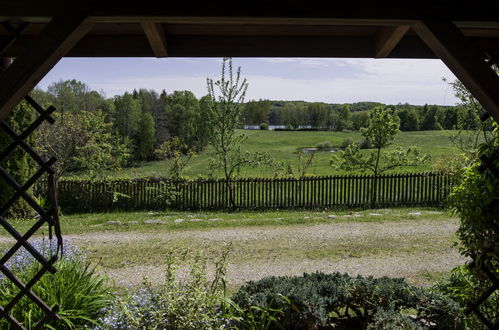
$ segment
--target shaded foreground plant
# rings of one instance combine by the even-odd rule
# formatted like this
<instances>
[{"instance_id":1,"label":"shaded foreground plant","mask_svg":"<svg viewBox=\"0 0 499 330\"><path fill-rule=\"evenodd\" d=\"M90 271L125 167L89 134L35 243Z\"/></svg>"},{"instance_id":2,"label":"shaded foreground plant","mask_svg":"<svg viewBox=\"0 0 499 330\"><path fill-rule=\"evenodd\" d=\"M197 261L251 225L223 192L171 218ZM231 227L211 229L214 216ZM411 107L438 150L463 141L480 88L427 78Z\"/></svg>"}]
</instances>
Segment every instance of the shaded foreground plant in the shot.
<instances>
[{"instance_id":1,"label":"shaded foreground plant","mask_svg":"<svg viewBox=\"0 0 499 330\"><path fill-rule=\"evenodd\" d=\"M270 277L243 285L233 298L234 302L246 311L251 306L257 306L263 309L281 310L276 316L276 321L287 329L314 329L318 328L363 329L371 328L378 329L414 329L418 328L461 329L462 312L459 304L440 292L408 285L403 279L386 277L378 278L357 276L352 278L349 274L332 273L334 274L314 273L291 277Z\"/></svg>"},{"instance_id":2,"label":"shaded foreground plant","mask_svg":"<svg viewBox=\"0 0 499 330\"><path fill-rule=\"evenodd\" d=\"M117 298L114 304L103 319L102 329L215 329L226 328L229 320L225 316L224 300L226 287L225 279L229 249L226 249L215 263L214 276L212 281L207 280L207 257L200 254L193 255L189 262L187 271L183 277L179 271L182 264L191 257L189 251L183 251L179 253L172 249L166 254L166 271L164 281L161 285L153 286L146 277L141 286Z\"/></svg>"},{"instance_id":3,"label":"shaded foreground plant","mask_svg":"<svg viewBox=\"0 0 499 330\"><path fill-rule=\"evenodd\" d=\"M51 329L75 329L98 324L98 320L102 315L105 308L110 304L113 299L110 287L107 283L105 278L96 274L95 270L82 252L76 247L66 240L65 245L65 253L60 261L56 265L57 273L53 275L49 274L44 275L35 285L32 290L36 294L51 307L57 305L61 306L57 314L62 318L58 321L51 321L46 326ZM6 265L14 274L18 278L26 284L42 267L26 250L21 249ZM43 311L28 298L24 297L12 308L12 315L29 329L33 328L38 320L44 316ZM0 305L5 306L20 290L10 281L0 276ZM48 255L55 249L48 241L38 241L33 243L36 249ZM11 329L5 320L0 319L0 329Z\"/></svg>"}]
</instances>

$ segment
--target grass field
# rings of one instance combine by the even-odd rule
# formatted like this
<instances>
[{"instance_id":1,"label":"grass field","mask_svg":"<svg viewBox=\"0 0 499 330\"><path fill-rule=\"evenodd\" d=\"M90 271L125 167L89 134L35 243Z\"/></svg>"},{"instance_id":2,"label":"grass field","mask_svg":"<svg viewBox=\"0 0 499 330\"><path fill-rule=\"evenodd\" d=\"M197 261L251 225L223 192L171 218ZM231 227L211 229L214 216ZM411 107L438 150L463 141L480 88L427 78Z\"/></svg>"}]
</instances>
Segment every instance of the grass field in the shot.
<instances>
[{"instance_id":1,"label":"grass field","mask_svg":"<svg viewBox=\"0 0 499 330\"><path fill-rule=\"evenodd\" d=\"M458 222L456 218L438 209L421 208L415 209L400 208L398 209L358 210L337 212L329 211L286 211L229 213L219 212L163 212L157 213L143 212L90 214L66 216L62 217L62 230L66 238L91 253L91 261L98 266L99 272L107 275L119 285L124 286L139 284L145 275L156 283L161 281L164 275L164 258L168 250L172 248L179 253L189 248L193 253L200 252L214 258L230 243L232 251L229 258L228 280L233 289L246 281L272 275L299 275L304 272L322 271L327 272L338 271L364 275L405 277L410 283L418 285L429 285L464 260L453 245ZM0 251L14 242L0 229ZM32 221L13 221L14 226L23 233ZM145 220L162 220L161 224L144 224ZM108 221L120 221L120 224L108 224ZM47 227L41 230L47 234Z\"/></svg>"},{"instance_id":2,"label":"grass field","mask_svg":"<svg viewBox=\"0 0 499 330\"><path fill-rule=\"evenodd\" d=\"M350 139L356 143L364 140L359 132L327 132L323 131L315 132L259 131L244 131L249 137L242 150L269 152L277 161L297 163L295 151L305 147L315 147L319 142L330 141L333 146L340 146L345 139ZM449 131L419 131L415 132L400 132L396 137L394 144L389 148L414 146L418 146L422 152L428 154L432 157L431 161L421 166L395 170L400 172L429 171L433 169L433 164L439 160L456 153L457 149L451 144ZM161 176L165 175L165 165L163 161L154 161L139 164L116 173L110 173L110 175L132 177ZM211 151L209 147L205 151L194 158L184 175L190 177L206 177L208 173L208 164ZM307 173L315 175L345 174L346 173L333 170L330 166L331 153L322 152L316 154L315 161ZM258 168L244 168L239 175L247 177L269 177L274 175L272 171L268 166ZM68 176L82 178L81 173ZM222 173L214 173L218 176Z\"/></svg>"}]
</instances>

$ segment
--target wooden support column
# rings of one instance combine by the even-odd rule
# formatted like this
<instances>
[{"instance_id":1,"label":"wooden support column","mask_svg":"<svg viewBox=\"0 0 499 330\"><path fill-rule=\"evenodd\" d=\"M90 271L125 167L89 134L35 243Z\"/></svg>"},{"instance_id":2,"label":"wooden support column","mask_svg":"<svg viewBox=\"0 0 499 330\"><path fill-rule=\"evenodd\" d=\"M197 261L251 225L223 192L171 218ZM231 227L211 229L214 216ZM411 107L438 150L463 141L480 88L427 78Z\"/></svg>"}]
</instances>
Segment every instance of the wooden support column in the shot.
<instances>
[{"instance_id":1,"label":"wooden support column","mask_svg":"<svg viewBox=\"0 0 499 330\"><path fill-rule=\"evenodd\" d=\"M382 58L387 57L398 44L403 37L410 28L410 26L398 26L394 27L384 27L379 30L376 40L375 57L378 58Z\"/></svg>"},{"instance_id":2,"label":"wooden support column","mask_svg":"<svg viewBox=\"0 0 499 330\"><path fill-rule=\"evenodd\" d=\"M421 38L429 47L447 66L497 122L499 122L499 76L485 63L485 54L477 53L473 48L468 45L462 33L451 21L435 20L424 20L417 23L412 27Z\"/></svg>"},{"instance_id":3,"label":"wooden support column","mask_svg":"<svg viewBox=\"0 0 499 330\"><path fill-rule=\"evenodd\" d=\"M37 84L52 68L93 26L93 22L85 15L68 14L53 18L39 36L0 76L0 121L6 119L12 110Z\"/></svg>"},{"instance_id":4,"label":"wooden support column","mask_svg":"<svg viewBox=\"0 0 499 330\"><path fill-rule=\"evenodd\" d=\"M161 24L157 23L146 22L142 22L141 25L155 56L159 58L168 56L167 44L164 30Z\"/></svg>"}]
</instances>

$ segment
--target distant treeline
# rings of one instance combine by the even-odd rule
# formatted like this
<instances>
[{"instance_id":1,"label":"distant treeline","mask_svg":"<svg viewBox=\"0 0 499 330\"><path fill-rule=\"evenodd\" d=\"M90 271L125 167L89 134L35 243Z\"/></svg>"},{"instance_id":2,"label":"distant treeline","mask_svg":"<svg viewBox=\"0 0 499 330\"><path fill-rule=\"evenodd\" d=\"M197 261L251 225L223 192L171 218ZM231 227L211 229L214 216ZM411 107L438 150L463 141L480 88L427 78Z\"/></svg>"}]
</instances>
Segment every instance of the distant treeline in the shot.
<instances>
[{"instance_id":1,"label":"distant treeline","mask_svg":"<svg viewBox=\"0 0 499 330\"><path fill-rule=\"evenodd\" d=\"M164 143L175 139L177 147L200 152L208 145L211 134L210 115L210 100L208 95L198 99L191 91L175 91L168 93L164 90L159 94L153 90L139 89L109 98L105 97L103 93L92 90L85 84L76 80L53 82L45 91L38 89L32 92L36 99L44 105L52 104L57 108L59 131L81 120L86 120L84 114L91 113L95 116L103 116L102 120L112 128L105 134L112 134L118 140L130 146L131 161L151 160L155 158L155 150ZM357 130L367 125L369 109L383 104L372 102L361 102L350 104L337 104L315 103L300 101L279 101L262 100L248 102L243 105L243 115L241 119L241 128L245 125L282 125L290 129L295 129L301 126L319 130L341 131L346 130ZM401 130L407 131L424 130L453 129L459 123L473 122L467 109L451 106L398 104L393 106L401 120ZM80 148L82 143L76 141L74 149Z\"/></svg>"},{"instance_id":2,"label":"distant treeline","mask_svg":"<svg viewBox=\"0 0 499 330\"><path fill-rule=\"evenodd\" d=\"M400 118L400 130L406 131L454 129L458 127L465 129L474 129L475 120L472 118L473 114L467 109L456 106L424 105L424 106L405 104L390 105L374 102L360 102L349 104L341 104L313 103L302 101L279 101L262 100L246 102L242 119L244 125L260 125L264 123L271 125L277 125L284 126L289 129L295 129L301 127L309 127L313 129L338 131L347 130L357 130L366 126L369 118L368 110L376 106L392 106Z\"/></svg>"}]
</instances>

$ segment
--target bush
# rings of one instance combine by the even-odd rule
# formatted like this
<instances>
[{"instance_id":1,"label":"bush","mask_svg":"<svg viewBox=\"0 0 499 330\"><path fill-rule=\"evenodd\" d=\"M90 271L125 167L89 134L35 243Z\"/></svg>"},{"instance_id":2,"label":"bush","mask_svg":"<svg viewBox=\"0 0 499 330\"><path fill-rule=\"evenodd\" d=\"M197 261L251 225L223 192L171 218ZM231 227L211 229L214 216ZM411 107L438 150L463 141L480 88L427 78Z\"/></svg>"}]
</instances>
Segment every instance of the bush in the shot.
<instances>
[{"instance_id":1,"label":"bush","mask_svg":"<svg viewBox=\"0 0 499 330\"><path fill-rule=\"evenodd\" d=\"M332 145L330 141L324 141L319 143L315 146L318 148L332 148Z\"/></svg>"},{"instance_id":2,"label":"bush","mask_svg":"<svg viewBox=\"0 0 499 330\"><path fill-rule=\"evenodd\" d=\"M100 329L217 329L224 328L232 318L230 305L225 301L225 277L227 262L228 248L221 257L215 264L215 273L214 278L211 282L207 282L206 259L203 255L195 255L189 265L189 270L185 278L177 274L180 265L189 257L188 251L181 252L179 258L172 248L167 255L166 266L166 273L164 282L158 286L154 286L145 278L142 286L128 294L119 297L102 320L105 325Z\"/></svg>"},{"instance_id":3,"label":"bush","mask_svg":"<svg viewBox=\"0 0 499 330\"><path fill-rule=\"evenodd\" d=\"M323 327L331 327L365 329L369 326L376 328L383 324L389 316L391 324L415 324L419 327L423 327L428 324L434 324L437 329L455 329L460 327L460 309L456 303L442 294L410 286L402 279L395 278L352 277L347 274L335 273L331 274L315 273L304 275L300 277L270 277L254 282L249 282L240 288L233 297L234 302L239 305L242 309L249 310L251 306L258 306L265 309L281 310L276 319L285 329L301 329ZM411 322L406 312L409 308L415 316L415 320Z\"/></svg>"},{"instance_id":4,"label":"bush","mask_svg":"<svg viewBox=\"0 0 499 330\"><path fill-rule=\"evenodd\" d=\"M462 309L466 308L469 303L478 299L490 284L482 278L480 278L470 269L468 265L463 265L453 269L448 277L439 281L433 288L434 291L439 292L449 297L461 306ZM499 291L495 291L480 307L481 311L487 319L492 320L499 318ZM481 323L474 313L472 313L465 318L465 325L469 328L481 328Z\"/></svg>"},{"instance_id":5,"label":"bush","mask_svg":"<svg viewBox=\"0 0 499 330\"><path fill-rule=\"evenodd\" d=\"M268 123L262 122L264 123L261 123L259 127L261 131L262 130L269 130L269 126Z\"/></svg>"},{"instance_id":6,"label":"bush","mask_svg":"<svg viewBox=\"0 0 499 330\"><path fill-rule=\"evenodd\" d=\"M57 273L53 275L46 274L36 283L32 290L36 294L51 307L59 304L60 308L58 314L62 320L56 321L50 321L48 325L57 329L69 329L80 328L99 324L98 319L104 314L104 310L108 307L113 299L111 289L104 278L96 274L84 254L68 242L65 242L64 256L56 265ZM26 250L22 249L5 265L11 269L15 276L26 283L42 268ZM24 296L14 307L10 313L30 330L44 315L43 311L28 298ZM20 290L10 281L0 276L0 305L5 306ZM53 250L49 242L38 241L33 244L37 250L43 251L46 256ZM0 329L10 329L5 320L0 319Z\"/></svg>"}]
</instances>

